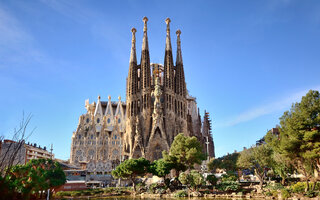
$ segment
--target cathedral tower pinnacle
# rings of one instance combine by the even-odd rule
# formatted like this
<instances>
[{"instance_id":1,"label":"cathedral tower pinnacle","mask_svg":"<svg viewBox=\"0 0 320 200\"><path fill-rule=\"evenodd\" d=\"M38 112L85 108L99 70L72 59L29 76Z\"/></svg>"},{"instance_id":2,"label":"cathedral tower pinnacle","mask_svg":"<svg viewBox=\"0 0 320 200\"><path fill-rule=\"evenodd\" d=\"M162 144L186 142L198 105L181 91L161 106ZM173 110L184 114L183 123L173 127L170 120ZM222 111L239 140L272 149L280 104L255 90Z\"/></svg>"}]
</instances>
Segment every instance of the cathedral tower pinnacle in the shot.
<instances>
[{"instance_id":1,"label":"cathedral tower pinnacle","mask_svg":"<svg viewBox=\"0 0 320 200\"><path fill-rule=\"evenodd\" d=\"M143 41L142 50L148 50L148 44L147 29L147 23L148 19L149 18L145 17L143 19L144 24L144 28L143 30L144 34L143 37Z\"/></svg>"},{"instance_id":2,"label":"cathedral tower pinnacle","mask_svg":"<svg viewBox=\"0 0 320 200\"><path fill-rule=\"evenodd\" d=\"M179 28L176 32L177 36L177 54L176 61L176 65L181 64L183 64L182 58L181 45L180 34L181 36L181 31Z\"/></svg>"},{"instance_id":3,"label":"cathedral tower pinnacle","mask_svg":"<svg viewBox=\"0 0 320 200\"><path fill-rule=\"evenodd\" d=\"M134 27L131 29L132 35L132 44L130 58L130 63L132 62L137 63L136 54L136 36L135 38L136 29Z\"/></svg>"},{"instance_id":4,"label":"cathedral tower pinnacle","mask_svg":"<svg viewBox=\"0 0 320 200\"><path fill-rule=\"evenodd\" d=\"M137 68L136 49L136 44L135 46L136 41L135 37L136 29L134 28L131 29L132 35L132 42L130 58L129 64L129 68L127 84L127 96L129 97L137 93L137 83L138 79L137 74Z\"/></svg>"},{"instance_id":5,"label":"cathedral tower pinnacle","mask_svg":"<svg viewBox=\"0 0 320 200\"><path fill-rule=\"evenodd\" d=\"M171 44L170 31L170 22L171 22L170 18L167 18L165 21L167 25L166 32L166 45L165 50L164 69L164 77L165 89L168 90L174 90L174 71L173 60Z\"/></svg>"},{"instance_id":6,"label":"cathedral tower pinnacle","mask_svg":"<svg viewBox=\"0 0 320 200\"><path fill-rule=\"evenodd\" d=\"M176 83L175 88L176 93L184 97L186 97L186 88L184 72L182 55L181 46L181 42L180 38L181 32L179 29L176 31L177 37L177 48L176 65Z\"/></svg>"},{"instance_id":7,"label":"cathedral tower pinnacle","mask_svg":"<svg viewBox=\"0 0 320 200\"><path fill-rule=\"evenodd\" d=\"M142 49L141 56L141 73L140 77L141 87L140 85L141 91L142 96L141 98L143 107L142 105L142 107L143 109L148 108L150 108L150 95L151 91L149 91L151 86L151 76L150 63L150 59L148 45L147 26L148 17L144 17L143 19L144 25L144 27L143 32L144 30L143 39Z\"/></svg>"},{"instance_id":8,"label":"cathedral tower pinnacle","mask_svg":"<svg viewBox=\"0 0 320 200\"><path fill-rule=\"evenodd\" d=\"M165 21L167 25L166 32L167 33L166 40L166 51L170 51L172 50L171 45L170 30L170 22L171 22L170 18L167 18Z\"/></svg>"}]
</instances>

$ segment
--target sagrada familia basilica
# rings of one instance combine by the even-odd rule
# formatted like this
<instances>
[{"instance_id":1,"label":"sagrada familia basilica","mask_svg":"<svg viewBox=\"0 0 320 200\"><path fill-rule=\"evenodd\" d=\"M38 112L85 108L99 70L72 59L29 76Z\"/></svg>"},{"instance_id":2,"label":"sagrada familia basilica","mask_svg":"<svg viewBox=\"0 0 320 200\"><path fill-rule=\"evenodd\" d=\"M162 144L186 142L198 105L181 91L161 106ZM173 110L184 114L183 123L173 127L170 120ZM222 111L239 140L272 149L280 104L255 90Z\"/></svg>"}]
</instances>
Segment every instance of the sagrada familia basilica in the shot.
<instances>
[{"instance_id":1,"label":"sagrada familia basilica","mask_svg":"<svg viewBox=\"0 0 320 200\"><path fill-rule=\"evenodd\" d=\"M174 65L171 43L170 30L170 19L166 18L166 35L164 64L150 63L147 30L147 17L144 17L143 39L141 53L141 61L138 65L136 54L136 29L132 27L132 43L126 89L126 101L122 102L120 96L116 102L112 101L110 95L107 101L102 101L99 96L97 102L90 103L87 99L85 105L87 113L80 116L78 126L72 137L70 161L72 164L79 165L85 162L88 170L104 173L110 171L123 159L144 157L152 161L161 158L163 149L168 151L176 135L182 133L188 136L196 136L203 146L203 152L207 154L211 158L215 156L214 149L214 145L211 133L211 123L209 117L209 113L205 112L202 120L197 105L196 98L190 96L186 87L184 68L182 57L180 36L181 31L177 29L177 46L176 61Z\"/></svg>"}]
</instances>

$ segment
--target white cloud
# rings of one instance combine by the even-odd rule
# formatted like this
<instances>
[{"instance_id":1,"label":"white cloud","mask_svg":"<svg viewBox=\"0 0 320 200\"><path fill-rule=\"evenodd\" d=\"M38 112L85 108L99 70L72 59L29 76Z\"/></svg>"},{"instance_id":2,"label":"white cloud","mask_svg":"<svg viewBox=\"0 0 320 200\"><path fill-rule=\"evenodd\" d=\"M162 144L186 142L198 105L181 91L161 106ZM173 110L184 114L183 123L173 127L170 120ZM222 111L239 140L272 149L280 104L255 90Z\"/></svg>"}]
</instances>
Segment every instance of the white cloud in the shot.
<instances>
[{"instance_id":1,"label":"white cloud","mask_svg":"<svg viewBox=\"0 0 320 200\"><path fill-rule=\"evenodd\" d=\"M284 97L279 100L272 102L268 104L253 108L250 109L241 113L235 117L232 118L224 123L217 124L217 126L224 127L232 126L245 122L253 120L262 116L270 114L287 109L294 103L300 101L302 97L303 96L310 90L306 89L292 94L286 97ZM310 89L317 90L320 90L320 86L317 86Z\"/></svg>"}]
</instances>

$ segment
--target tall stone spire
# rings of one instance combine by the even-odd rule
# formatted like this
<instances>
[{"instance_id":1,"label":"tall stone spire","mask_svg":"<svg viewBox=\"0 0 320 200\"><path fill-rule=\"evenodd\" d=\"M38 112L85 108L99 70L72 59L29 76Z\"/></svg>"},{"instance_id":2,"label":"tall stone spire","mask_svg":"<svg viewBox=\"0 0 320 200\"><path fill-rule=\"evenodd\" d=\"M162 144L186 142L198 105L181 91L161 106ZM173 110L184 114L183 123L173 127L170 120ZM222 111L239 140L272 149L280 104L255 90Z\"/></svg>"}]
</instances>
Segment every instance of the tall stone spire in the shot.
<instances>
[{"instance_id":1,"label":"tall stone spire","mask_svg":"<svg viewBox=\"0 0 320 200\"><path fill-rule=\"evenodd\" d=\"M137 90L137 67L136 48L136 44L135 46L136 41L135 37L136 29L134 28L131 29L132 35L132 44L130 58L129 65L129 69L127 83L127 96L130 96L136 94Z\"/></svg>"},{"instance_id":2,"label":"tall stone spire","mask_svg":"<svg viewBox=\"0 0 320 200\"><path fill-rule=\"evenodd\" d=\"M132 43L131 50L130 59L130 63L132 62L137 63L136 54L136 36L135 38L136 29L134 28L131 29L132 35Z\"/></svg>"},{"instance_id":3,"label":"tall stone spire","mask_svg":"<svg viewBox=\"0 0 320 200\"><path fill-rule=\"evenodd\" d=\"M166 32L167 33L166 38L166 49L164 50L168 51L171 51L172 49L171 45L170 30L170 22L171 22L170 18L167 18L165 21L167 25Z\"/></svg>"},{"instance_id":4,"label":"tall stone spire","mask_svg":"<svg viewBox=\"0 0 320 200\"><path fill-rule=\"evenodd\" d=\"M164 69L164 80L165 88L170 90L174 90L174 71L173 60L171 44L170 33L170 23L171 21L168 17L165 21L167 25L166 32L166 45L165 50Z\"/></svg>"},{"instance_id":5,"label":"tall stone spire","mask_svg":"<svg viewBox=\"0 0 320 200\"><path fill-rule=\"evenodd\" d=\"M182 55L181 48L181 43L180 39L181 31L179 28L176 32L177 36L177 52L176 61L176 65L181 64L183 65Z\"/></svg>"},{"instance_id":6,"label":"tall stone spire","mask_svg":"<svg viewBox=\"0 0 320 200\"><path fill-rule=\"evenodd\" d=\"M176 80L175 89L176 93L183 96L184 97L186 97L186 85L185 80L183 63L182 56L181 45L181 41L180 39L181 31L179 30L176 31L177 37L177 49L176 66Z\"/></svg>"},{"instance_id":7,"label":"tall stone spire","mask_svg":"<svg viewBox=\"0 0 320 200\"><path fill-rule=\"evenodd\" d=\"M149 108L150 106L150 94L148 94L152 91L149 91L151 84L151 80L150 61L149 50L148 46L147 27L147 23L148 19L149 18L145 17L143 19L144 24L144 28L143 31L144 31L142 47L141 58L141 79L140 77L141 86L142 102L143 108Z\"/></svg>"},{"instance_id":8,"label":"tall stone spire","mask_svg":"<svg viewBox=\"0 0 320 200\"><path fill-rule=\"evenodd\" d=\"M143 39L142 50L149 50L148 48L148 44L147 29L147 23L148 19L149 18L145 17L143 18L144 26L143 33L144 31Z\"/></svg>"}]
</instances>

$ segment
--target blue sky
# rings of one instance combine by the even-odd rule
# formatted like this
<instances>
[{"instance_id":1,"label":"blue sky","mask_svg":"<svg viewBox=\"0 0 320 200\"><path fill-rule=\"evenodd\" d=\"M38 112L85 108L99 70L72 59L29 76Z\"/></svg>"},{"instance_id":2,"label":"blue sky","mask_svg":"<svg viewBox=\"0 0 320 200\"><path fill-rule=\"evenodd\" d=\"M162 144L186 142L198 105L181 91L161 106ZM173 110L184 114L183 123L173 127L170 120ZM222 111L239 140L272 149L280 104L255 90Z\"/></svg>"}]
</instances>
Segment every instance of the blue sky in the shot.
<instances>
[{"instance_id":1,"label":"blue sky","mask_svg":"<svg viewBox=\"0 0 320 200\"><path fill-rule=\"evenodd\" d=\"M55 156L62 159L69 159L72 132L76 129L79 116L86 111L84 106L85 100L96 101L98 94L106 101L109 94L115 101L120 94L125 99L125 80L127 75L131 41L131 27L137 28L137 57L140 58L143 24L142 19L145 15L149 18L148 31L151 62L163 63L166 31L165 18L171 17L171 37L175 58L176 40L175 30L181 29L182 52L188 89L191 95L196 97L202 116L205 108L209 112L213 122L213 134L217 156L221 156L229 152L251 146L269 130L276 125L284 111L289 109L292 103L298 101L310 89L320 89L320 1L273 0L223 1L79 1L42 1L0 1L0 134L10 138L14 128L19 124L23 112L33 114L29 130L36 128L28 141L48 147L53 142Z\"/></svg>"}]
</instances>

